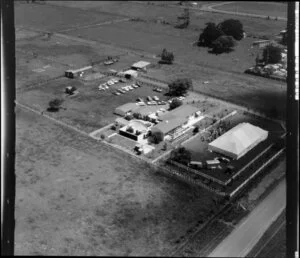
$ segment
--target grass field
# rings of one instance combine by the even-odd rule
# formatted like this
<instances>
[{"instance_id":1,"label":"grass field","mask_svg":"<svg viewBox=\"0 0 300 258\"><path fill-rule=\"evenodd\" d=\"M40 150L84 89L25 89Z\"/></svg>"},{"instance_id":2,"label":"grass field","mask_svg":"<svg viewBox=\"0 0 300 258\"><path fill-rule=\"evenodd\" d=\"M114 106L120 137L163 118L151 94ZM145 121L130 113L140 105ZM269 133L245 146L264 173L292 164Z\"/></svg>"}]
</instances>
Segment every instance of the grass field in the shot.
<instances>
[{"instance_id":1,"label":"grass field","mask_svg":"<svg viewBox=\"0 0 300 258\"><path fill-rule=\"evenodd\" d=\"M213 7L214 9L219 10L248 13L262 15L278 17L287 17L287 3L263 2L244 2L240 1L242 2L230 3L219 6Z\"/></svg>"},{"instance_id":2,"label":"grass field","mask_svg":"<svg viewBox=\"0 0 300 258\"><path fill-rule=\"evenodd\" d=\"M151 87L144 86L118 96L112 94L113 91L127 84L120 84L112 86L109 90L103 91L98 91L98 85L102 82L93 83L93 82L85 84L79 80L74 80L65 78L61 78L37 87L33 87L17 95L17 100L36 109L45 111L48 107L49 101L55 98L61 98L65 99L63 106L67 109L65 110L61 109L58 113L48 113L52 116L76 127L88 133L98 129L113 122L117 116L113 114L116 107L129 102L136 102L137 97L143 97L156 95L162 100L166 99L165 92L160 93L156 92L155 93ZM66 97L64 93L65 87L70 85L77 87L79 94L73 97ZM104 82L108 80L108 78L101 80Z\"/></svg>"},{"instance_id":3,"label":"grass field","mask_svg":"<svg viewBox=\"0 0 300 258\"><path fill-rule=\"evenodd\" d=\"M16 173L17 179L15 249L16 255L152 255L158 255L175 245L172 241L177 238L208 212L212 199L211 194L201 189L196 190L155 173L149 168L132 160L122 153L97 143L93 139L85 137L56 125L41 116L17 108L16 113L17 118L16 133Z\"/></svg>"}]
</instances>

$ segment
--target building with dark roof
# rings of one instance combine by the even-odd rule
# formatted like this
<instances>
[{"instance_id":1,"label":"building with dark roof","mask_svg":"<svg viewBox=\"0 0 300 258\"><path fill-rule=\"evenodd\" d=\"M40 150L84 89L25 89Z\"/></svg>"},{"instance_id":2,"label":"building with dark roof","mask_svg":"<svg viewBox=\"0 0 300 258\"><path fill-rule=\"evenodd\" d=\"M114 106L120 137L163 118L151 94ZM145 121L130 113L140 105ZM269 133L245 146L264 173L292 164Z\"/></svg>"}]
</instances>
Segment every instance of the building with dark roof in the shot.
<instances>
[{"instance_id":1,"label":"building with dark roof","mask_svg":"<svg viewBox=\"0 0 300 258\"><path fill-rule=\"evenodd\" d=\"M152 127L151 131L154 132L158 131L162 133L163 133L164 137L168 135L172 138L174 139L183 133L188 127L188 123L196 117L196 112L199 111L197 108L189 105L183 105L165 114L163 114L158 117L159 123L153 127Z\"/></svg>"}]
</instances>

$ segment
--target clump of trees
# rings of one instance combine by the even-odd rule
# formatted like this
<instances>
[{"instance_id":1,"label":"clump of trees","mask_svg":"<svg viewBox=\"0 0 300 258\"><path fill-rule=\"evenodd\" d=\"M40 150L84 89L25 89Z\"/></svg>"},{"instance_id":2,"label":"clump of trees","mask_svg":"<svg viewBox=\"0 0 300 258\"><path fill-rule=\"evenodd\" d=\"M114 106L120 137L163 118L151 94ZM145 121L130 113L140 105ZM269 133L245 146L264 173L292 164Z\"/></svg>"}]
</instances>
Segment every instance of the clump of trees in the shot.
<instances>
[{"instance_id":1,"label":"clump of trees","mask_svg":"<svg viewBox=\"0 0 300 258\"><path fill-rule=\"evenodd\" d=\"M212 51L213 53L220 54L224 52L228 52L226 53L233 51L233 49L236 45L236 42L232 36L227 36L223 35L225 36L221 36L212 43Z\"/></svg>"},{"instance_id":2,"label":"clump of trees","mask_svg":"<svg viewBox=\"0 0 300 258\"><path fill-rule=\"evenodd\" d=\"M160 63L167 64L172 64L174 60L174 56L172 52L170 52L165 49L163 49L161 56L161 58Z\"/></svg>"},{"instance_id":3,"label":"clump of trees","mask_svg":"<svg viewBox=\"0 0 300 258\"><path fill-rule=\"evenodd\" d=\"M176 98L174 99L173 99L169 106L170 108L170 110L172 110L182 105L184 103L182 101Z\"/></svg>"},{"instance_id":4,"label":"clump of trees","mask_svg":"<svg viewBox=\"0 0 300 258\"><path fill-rule=\"evenodd\" d=\"M202 33L200 34L198 42L198 46L202 46L212 48L212 52L217 53L221 53L231 51L236 44L236 40L238 41L242 39L244 35L243 24L238 20L233 19L229 19L222 22L217 25L211 22L207 23L205 28L204 28Z\"/></svg>"},{"instance_id":5,"label":"clump of trees","mask_svg":"<svg viewBox=\"0 0 300 258\"><path fill-rule=\"evenodd\" d=\"M172 82L168 85L169 87L169 95L174 96L181 96L187 93L188 90L192 89L193 85L192 84L192 80L190 79L184 78L180 78L182 79L178 79Z\"/></svg>"},{"instance_id":6,"label":"clump of trees","mask_svg":"<svg viewBox=\"0 0 300 258\"><path fill-rule=\"evenodd\" d=\"M273 64L281 62L282 58L282 48L278 46L274 45L269 45L265 47L263 51L263 60L265 63L266 64Z\"/></svg>"},{"instance_id":7,"label":"clump of trees","mask_svg":"<svg viewBox=\"0 0 300 258\"><path fill-rule=\"evenodd\" d=\"M179 148L173 150L170 155L170 159L183 164L186 165L188 165L191 161L191 152L187 150L187 149L183 147L179 147Z\"/></svg>"},{"instance_id":8,"label":"clump of trees","mask_svg":"<svg viewBox=\"0 0 300 258\"><path fill-rule=\"evenodd\" d=\"M64 101L65 100L61 99L55 98L57 99L54 99L49 102L49 106L47 110L51 112L56 112L60 109L62 104Z\"/></svg>"}]
</instances>

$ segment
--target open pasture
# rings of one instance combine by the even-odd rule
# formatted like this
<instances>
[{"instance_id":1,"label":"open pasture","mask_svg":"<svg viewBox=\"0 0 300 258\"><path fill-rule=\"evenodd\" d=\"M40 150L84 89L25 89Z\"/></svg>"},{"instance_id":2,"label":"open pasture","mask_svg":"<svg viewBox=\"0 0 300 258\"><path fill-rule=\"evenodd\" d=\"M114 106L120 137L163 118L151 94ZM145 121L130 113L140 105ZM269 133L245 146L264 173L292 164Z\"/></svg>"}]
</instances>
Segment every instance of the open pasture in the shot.
<instances>
[{"instance_id":1,"label":"open pasture","mask_svg":"<svg viewBox=\"0 0 300 258\"><path fill-rule=\"evenodd\" d=\"M16 132L16 204L15 255L75 255L112 256L160 256L170 249L176 246L175 241L189 229L195 225L199 219L205 220L213 203L213 195L202 189L196 189L153 172L149 167L130 159L127 155L63 127L57 125L48 119L30 112L16 108L17 119Z\"/></svg>"},{"instance_id":2,"label":"open pasture","mask_svg":"<svg viewBox=\"0 0 300 258\"><path fill-rule=\"evenodd\" d=\"M237 2L227 3L219 6L213 7L213 8L217 10L221 10L234 12L238 12L254 14L270 16L277 17L287 17L287 3L277 2L247 2L239 1L241 2Z\"/></svg>"},{"instance_id":3,"label":"open pasture","mask_svg":"<svg viewBox=\"0 0 300 258\"><path fill-rule=\"evenodd\" d=\"M113 92L122 87L132 83L120 83L116 85L110 86L110 89L103 91L98 91L98 85L107 81L110 77L107 77L96 83L94 82L84 84L81 80L63 78L52 81L37 87L34 87L17 95L17 100L26 105L28 105L41 111L47 111L49 101L55 98L63 98L64 100L63 107L65 108L56 113L48 113L56 118L74 126L88 133L96 130L113 122L117 116L113 114L116 107L129 102L136 102L137 98L141 97L145 99L148 95L152 96L156 95L163 100L167 98L164 94L164 91L160 93L153 91L153 87L144 86L125 93L118 96L113 94ZM74 86L78 89L79 94L75 96L68 96L64 93L66 86Z\"/></svg>"}]
</instances>

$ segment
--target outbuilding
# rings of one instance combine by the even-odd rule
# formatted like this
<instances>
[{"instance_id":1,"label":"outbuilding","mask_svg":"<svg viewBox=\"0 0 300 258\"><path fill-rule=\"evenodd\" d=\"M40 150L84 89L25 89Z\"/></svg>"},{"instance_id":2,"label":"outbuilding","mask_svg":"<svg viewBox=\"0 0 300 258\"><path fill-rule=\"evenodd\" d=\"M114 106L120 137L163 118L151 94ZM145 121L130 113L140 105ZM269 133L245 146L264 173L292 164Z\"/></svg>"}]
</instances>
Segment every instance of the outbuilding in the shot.
<instances>
[{"instance_id":1,"label":"outbuilding","mask_svg":"<svg viewBox=\"0 0 300 258\"><path fill-rule=\"evenodd\" d=\"M135 103L127 103L125 104L120 106L115 109L114 113L121 116L125 116L127 113L132 112L138 108L140 107Z\"/></svg>"},{"instance_id":2,"label":"outbuilding","mask_svg":"<svg viewBox=\"0 0 300 258\"><path fill-rule=\"evenodd\" d=\"M145 70L147 66L148 67L150 64L150 62L143 61L139 61L135 63L131 66L131 69L139 71L140 70Z\"/></svg>"},{"instance_id":3,"label":"outbuilding","mask_svg":"<svg viewBox=\"0 0 300 258\"><path fill-rule=\"evenodd\" d=\"M249 123L241 123L219 137L208 145L208 150L219 153L229 157L233 159L238 159L244 155L261 142L267 139L268 135L268 131L262 129Z\"/></svg>"}]
</instances>

